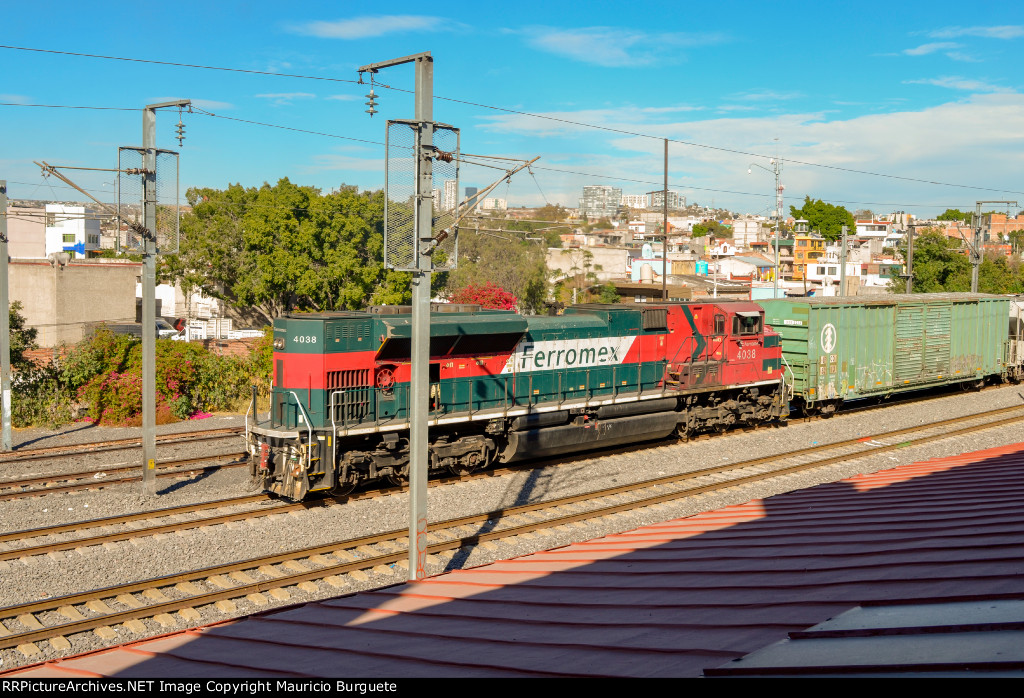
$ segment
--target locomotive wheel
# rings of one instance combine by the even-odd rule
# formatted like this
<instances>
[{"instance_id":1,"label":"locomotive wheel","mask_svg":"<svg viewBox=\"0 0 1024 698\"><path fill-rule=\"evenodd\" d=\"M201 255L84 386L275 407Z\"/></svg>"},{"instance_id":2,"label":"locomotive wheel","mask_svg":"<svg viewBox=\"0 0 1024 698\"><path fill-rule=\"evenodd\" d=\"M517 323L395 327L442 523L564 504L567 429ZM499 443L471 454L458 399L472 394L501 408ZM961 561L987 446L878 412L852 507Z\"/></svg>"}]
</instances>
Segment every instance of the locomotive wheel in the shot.
<instances>
[{"instance_id":1,"label":"locomotive wheel","mask_svg":"<svg viewBox=\"0 0 1024 698\"><path fill-rule=\"evenodd\" d=\"M352 482L350 483L339 483L329 490L330 495L334 497L344 497L351 493L356 487L357 483Z\"/></svg>"},{"instance_id":2,"label":"locomotive wheel","mask_svg":"<svg viewBox=\"0 0 1024 698\"><path fill-rule=\"evenodd\" d=\"M382 480L392 486L397 487L404 487L408 485L409 481L408 468L406 468L404 473L395 473L382 476Z\"/></svg>"},{"instance_id":3,"label":"locomotive wheel","mask_svg":"<svg viewBox=\"0 0 1024 698\"><path fill-rule=\"evenodd\" d=\"M457 460L446 468L454 475L457 476L467 475L478 470L485 468L490 464L491 457L490 450L485 448L482 453L473 453L467 455L468 464Z\"/></svg>"}]
</instances>

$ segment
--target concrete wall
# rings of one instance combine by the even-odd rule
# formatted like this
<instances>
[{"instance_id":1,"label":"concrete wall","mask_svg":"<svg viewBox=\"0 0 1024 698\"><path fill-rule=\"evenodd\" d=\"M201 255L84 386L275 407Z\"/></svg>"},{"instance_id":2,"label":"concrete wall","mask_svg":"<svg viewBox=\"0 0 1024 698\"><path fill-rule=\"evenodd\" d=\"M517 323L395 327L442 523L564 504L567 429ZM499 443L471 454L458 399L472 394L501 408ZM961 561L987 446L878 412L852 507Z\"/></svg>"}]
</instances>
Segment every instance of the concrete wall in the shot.
<instances>
[{"instance_id":1,"label":"concrete wall","mask_svg":"<svg viewBox=\"0 0 1024 698\"><path fill-rule=\"evenodd\" d=\"M10 298L23 304L22 312L28 324L38 329L37 341L41 347L53 347L63 342L74 343L82 340L88 323L103 322L123 323L135 321L135 291L136 279L141 273L141 264L117 261L109 263L73 262L63 267L45 262L15 261L10 264Z\"/></svg>"},{"instance_id":2,"label":"concrete wall","mask_svg":"<svg viewBox=\"0 0 1024 698\"><path fill-rule=\"evenodd\" d=\"M625 277L629 256L628 250L613 248L585 248L586 252L591 252L590 269L597 277L600 282L604 282L614 279L621 279ZM564 274L571 274L570 270L576 265L579 274L585 273L583 257L584 248L549 248L547 255L547 268L552 271L560 271ZM597 266L602 266L601 271L593 268Z\"/></svg>"}]
</instances>

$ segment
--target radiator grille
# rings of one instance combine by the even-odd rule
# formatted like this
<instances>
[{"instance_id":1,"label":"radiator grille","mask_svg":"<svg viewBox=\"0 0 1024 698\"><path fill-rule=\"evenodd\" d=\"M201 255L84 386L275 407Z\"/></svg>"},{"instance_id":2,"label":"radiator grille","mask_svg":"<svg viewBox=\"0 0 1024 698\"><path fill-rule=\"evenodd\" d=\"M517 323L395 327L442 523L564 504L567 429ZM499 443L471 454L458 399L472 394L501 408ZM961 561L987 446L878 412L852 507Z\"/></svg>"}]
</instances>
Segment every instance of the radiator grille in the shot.
<instances>
[{"instance_id":1,"label":"radiator grille","mask_svg":"<svg viewBox=\"0 0 1024 698\"><path fill-rule=\"evenodd\" d=\"M371 373L369 369L356 370L334 371L327 373L327 387L333 407L333 417L335 422L342 425L348 425L364 421L369 413L371 395L370 380Z\"/></svg>"}]
</instances>

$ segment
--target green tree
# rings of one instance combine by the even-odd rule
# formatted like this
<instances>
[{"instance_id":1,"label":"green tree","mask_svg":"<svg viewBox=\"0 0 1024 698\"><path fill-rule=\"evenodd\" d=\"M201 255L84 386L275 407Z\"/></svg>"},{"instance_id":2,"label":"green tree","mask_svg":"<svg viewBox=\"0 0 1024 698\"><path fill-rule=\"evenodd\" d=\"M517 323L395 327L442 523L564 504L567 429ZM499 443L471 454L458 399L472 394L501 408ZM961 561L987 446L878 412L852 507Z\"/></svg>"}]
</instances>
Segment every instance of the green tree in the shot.
<instances>
[{"instance_id":1,"label":"green tree","mask_svg":"<svg viewBox=\"0 0 1024 698\"><path fill-rule=\"evenodd\" d=\"M950 208L943 212L943 213L936 217L936 220L941 221L958 221L963 222L969 220L972 214L969 212L965 212L955 209Z\"/></svg>"},{"instance_id":2,"label":"green tree","mask_svg":"<svg viewBox=\"0 0 1024 698\"><path fill-rule=\"evenodd\" d=\"M32 327L28 327L25 319L20 312L23 307L21 301L13 301L9 306L9 332L10 364L13 371L17 371L29 369L33 363L23 355L26 351L38 348L36 343L37 329Z\"/></svg>"},{"instance_id":3,"label":"green tree","mask_svg":"<svg viewBox=\"0 0 1024 698\"><path fill-rule=\"evenodd\" d=\"M947 237L939 230L928 229L915 236L912 265L913 291L922 293L939 292L967 292L971 290L972 268L966 251L957 239ZM1024 292L1024 271L1019 260L1011 259L998 251L986 251L979 267L978 278L978 291L982 293L1003 294L1015 294ZM904 280L895 278L890 284L892 290L901 292L905 289ZM906 244L900 246L900 253L906 258Z\"/></svg>"},{"instance_id":4,"label":"green tree","mask_svg":"<svg viewBox=\"0 0 1024 698\"><path fill-rule=\"evenodd\" d=\"M925 229L915 234L912 265L913 291L919 293L931 293L947 291L970 291L971 268L969 260L960 248L959 241L946 236L936 229ZM905 279L893 279L890 283L890 289L896 292L903 292L905 288ZM907 250L905 241L899 248L900 253L906 260Z\"/></svg>"},{"instance_id":5,"label":"green tree","mask_svg":"<svg viewBox=\"0 0 1024 698\"><path fill-rule=\"evenodd\" d=\"M734 235L731 227L723 225L717 221L712 220L703 223L695 224L692 229L692 237L695 238L710 235L718 239L731 239Z\"/></svg>"},{"instance_id":6,"label":"green tree","mask_svg":"<svg viewBox=\"0 0 1024 698\"><path fill-rule=\"evenodd\" d=\"M1014 255L1020 255L1023 250L1024 252L1024 230L1015 230L1008 233L1008 237L1011 245L1011 250Z\"/></svg>"},{"instance_id":7,"label":"green tree","mask_svg":"<svg viewBox=\"0 0 1024 698\"><path fill-rule=\"evenodd\" d=\"M601 286L597 299L597 303L610 304L620 303L621 298L614 284L610 282Z\"/></svg>"},{"instance_id":8,"label":"green tree","mask_svg":"<svg viewBox=\"0 0 1024 698\"><path fill-rule=\"evenodd\" d=\"M549 204L537 209L535 216L536 220L544 221L557 222L565 220L568 216L568 211L559 204Z\"/></svg>"},{"instance_id":9,"label":"green tree","mask_svg":"<svg viewBox=\"0 0 1024 698\"><path fill-rule=\"evenodd\" d=\"M601 265L593 265L593 253L589 250L581 248L571 248L560 250L557 254L560 267L567 271L553 272L556 300L560 300L576 302L588 302L591 298L590 289L594 286L598 279L596 272L602 269Z\"/></svg>"},{"instance_id":10,"label":"green tree","mask_svg":"<svg viewBox=\"0 0 1024 698\"><path fill-rule=\"evenodd\" d=\"M532 240L513 239L510 235L487 234L463 227L459 234L459 258L457 268L448 275L446 286L449 295L471 286L483 286L492 282L517 297L521 311L538 312L543 311L548 292L545 248Z\"/></svg>"},{"instance_id":11,"label":"green tree","mask_svg":"<svg viewBox=\"0 0 1024 698\"><path fill-rule=\"evenodd\" d=\"M807 220L811 229L820 232L823 237L829 240L835 240L841 237L842 227L847 225L848 233L853 234L856 229L856 223L854 217L845 207L832 205L820 200L812 200L807 196L802 207L798 209L794 206L790 206L791 215L795 218Z\"/></svg>"},{"instance_id":12,"label":"green tree","mask_svg":"<svg viewBox=\"0 0 1024 698\"><path fill-rule=\"evenodd\" d=\"M358 193L351 187L324 196L316 188L292 184L286 177L273 186L266 184L257 189L232 185L224 190L193 188L186 195L192 210L182 220L182 240L179 254L167 256L163 273L180 284L186 293L199 289L232 305L241 313L266 322L290 310L317 310L358 309L373 301L407 302L409 276L383 269L383 192Z\"/></svg>"}]
</instances>

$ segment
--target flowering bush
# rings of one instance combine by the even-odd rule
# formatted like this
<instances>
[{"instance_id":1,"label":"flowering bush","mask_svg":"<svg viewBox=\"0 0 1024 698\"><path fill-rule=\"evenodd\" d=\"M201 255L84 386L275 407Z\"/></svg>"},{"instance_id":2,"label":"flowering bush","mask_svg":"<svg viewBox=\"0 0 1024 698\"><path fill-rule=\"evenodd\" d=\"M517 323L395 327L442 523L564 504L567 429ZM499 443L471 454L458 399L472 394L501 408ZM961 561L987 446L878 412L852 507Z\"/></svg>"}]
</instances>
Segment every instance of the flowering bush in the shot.
<instances>
[{"instance_id":1,"label":"flowering bush","mask_svg":"<svg viewBox=\"0 0 1024 698\"><path fill-rule=\"evenodd\" d=\"M72 348L63 348L49 366L20 374L14 409L15 425L37 424L55 427L82 416L96 423L130 425L141 423L142 401L142 361L141 340L129 335L116 335L104 328ZM255 384L264 392L269 391L272 334L268 331L261 342L267 345L265 352L260 344L250 357L218 356L196 343L156 340L156 422L161 423L185 419L210 412L243 409L250 397L250 385Z\"/></svg>"},{"instance_id":2,"label":"flowering bush","mask_svg":"<svg viewBox=\"0 0 1024 698\"><path fill-rule=\"evenodd\" d=\"M484 285L471 284L454 292L450 299L450 303L462 303L479 304L482 308L489 309L516 310L519 301L513 294L490 282Z\"/></svg>"}]
</instances>

